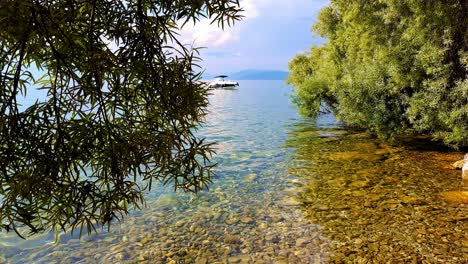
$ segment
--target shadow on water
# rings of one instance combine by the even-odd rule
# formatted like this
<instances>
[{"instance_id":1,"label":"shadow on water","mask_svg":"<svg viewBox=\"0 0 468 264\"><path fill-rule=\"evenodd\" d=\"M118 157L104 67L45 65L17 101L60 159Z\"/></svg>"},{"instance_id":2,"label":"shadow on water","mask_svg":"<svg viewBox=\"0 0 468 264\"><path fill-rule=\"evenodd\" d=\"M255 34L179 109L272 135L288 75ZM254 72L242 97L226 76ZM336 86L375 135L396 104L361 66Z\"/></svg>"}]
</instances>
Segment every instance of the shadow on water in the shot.
<instances>
[{"instance_id":1,"label":"shadow on water","mask_svg":"<svg viewBox=\"0 0 468 264\"><path fill-rule=\"evenodd\" d=\"M403 141L404 145L390 145L368 137L364 134L348 133L344 130L318 129L308 126L299 126L292 132L286 146L294 149L294 153L288 172L299 179L296 185L296 198L301 204L302 209L311 222L325 226L326 234L333 242L331 262L370 263L421 263L463 263L468 255L468 215L466 186L461 182L460 172L452 169L451 164L463 157L463 153L453 151L422 138Z\"/></svg>"}]
</instances>

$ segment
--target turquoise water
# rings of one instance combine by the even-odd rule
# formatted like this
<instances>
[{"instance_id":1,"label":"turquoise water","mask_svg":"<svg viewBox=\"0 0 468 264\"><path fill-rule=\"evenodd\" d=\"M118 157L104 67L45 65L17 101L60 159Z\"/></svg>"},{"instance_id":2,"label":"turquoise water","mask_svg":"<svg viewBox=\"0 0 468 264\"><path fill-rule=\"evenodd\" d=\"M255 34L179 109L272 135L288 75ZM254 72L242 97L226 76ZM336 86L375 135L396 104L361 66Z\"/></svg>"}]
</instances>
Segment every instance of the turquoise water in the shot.
<instances>
[{"instance_id":1,"label":"turquoise water","mask_svg":"<svg viewBox=\"0 0 468 264\"><path fill-rule=\"evenodd\" d=\"M42 234L24 241L11 234L0 234L0 263L279 263L463 263L468 257L468 216L466 184L460 181L460 172L450 168L451 163L463 157L463 153L452 151L424 139L402 139L402 144L389 144L363 134L344 131L331 115L325 115L314 121L300 117L291 102L291 88L278 81L242 81L238 90L214 90L210 98L210 106L206 124L198 130L200 136L217 143L213 161L218 163L209 190L197 194L174 193L171 186L161 186L146 194L147 208L132 212L123 222L114 224L109 231L105 230L79 239L77 235L62 234L57 244L52 234Z\"/></svg>"}]
</instances>

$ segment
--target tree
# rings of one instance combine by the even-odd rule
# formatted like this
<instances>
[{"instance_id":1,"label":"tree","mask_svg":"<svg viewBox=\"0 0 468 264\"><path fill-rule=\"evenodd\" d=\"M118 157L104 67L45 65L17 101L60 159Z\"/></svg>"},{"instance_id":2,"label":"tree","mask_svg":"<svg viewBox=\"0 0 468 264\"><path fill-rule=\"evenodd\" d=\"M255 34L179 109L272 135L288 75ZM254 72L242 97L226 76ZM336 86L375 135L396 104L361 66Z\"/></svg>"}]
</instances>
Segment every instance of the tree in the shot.
<instances>
[{"instance_id":1,"label":"tree","mask_svg":"<svg viewBox=\"0 0 468 264\"><path fill-rule=\"evenodd\" d=\"M210 182L212 145L195 136L194 132L206 114L208 90L199 83L200 74L197 70L198 50L187 46L178 40L179 24L196 22L205 16L222 27L230 25L241 18L238 0L161 1L141 0L6 0L0 2L0 109L0 230L14 231L21 235L17 228L24 227L32 233L48 230L73 229L86 227L89 233L98 226L110 225L112 220L122 218L132 206L139 207L144 203L143 191L151 188L152 182L172 183L176 189L197 192ZM18 98L34 87L47 90L47 100L38 102L20 112ZM36 80L31 71L35 67L46 74Z\"/></svg>"},{"instance_id":2,"label":"tree","mask_svg":"<svg viewBox=\"0 0 468 264\"><path fill-rule=\"evenodd\" d=\"M408 0L401 1L389 0L354 0L350 1L332 0L330 6L321 10L313 30L329 41L320 47L313 47L310 53L301 54L290 62L291 73L288 81L297 87L296 98L300 107L307 112L317 112L319 106L325 103L336 116L348 125L366 130L384 138L417 133L430 134L455 147L468 145L468 92L467 88L468 58L468 2L463 0L438 1ZM303 79L296 78L300 64L307 60L312 71Z\"/></svg>"}]
</instances>

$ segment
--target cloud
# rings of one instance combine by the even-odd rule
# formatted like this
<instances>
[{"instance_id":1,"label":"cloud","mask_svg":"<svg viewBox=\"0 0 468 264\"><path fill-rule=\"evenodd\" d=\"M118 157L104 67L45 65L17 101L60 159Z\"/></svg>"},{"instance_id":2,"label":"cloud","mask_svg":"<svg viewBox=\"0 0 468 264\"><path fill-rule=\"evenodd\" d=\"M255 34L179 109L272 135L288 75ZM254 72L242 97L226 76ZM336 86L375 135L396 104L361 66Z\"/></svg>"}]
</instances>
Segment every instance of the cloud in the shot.
<instances>
[{"instance_id":1,"label":"cloud","mask_svg":"<svg viewBox=\"0 0 468 264\"><path fill-rule=\"evenodd\" d=\"M223 30L219 28L214 24L213 24L207 19L203 19L194 25L192 24L188 24L183 27L181 31L182 38L184 42L188 44L192 44L192 42L195 46L210 47L219 47L225 44L236 40L235 34L233 34L232 30L227 29Z\"/></svg>"},{"instance_id":2,"label":"cloud","mask_svg":"<svg viewBox=\"0 0 468 264\"><path fill-rule=\"evenodd\" d=\"M223 30L217 26L217 23L211 24L210 19L202 19L194 25L189 23L184 26L181 31L182 39L185 43L210 48L222 48L229 44L239 42L241 33L250 21L268 19L277 21L294 19L306 17L310 17L322 7L330 2L327 0L292 0L288 1L268 0L241 0L240 5L243 10L242 14L244 17L242 20L235 23L234 27L227 27Z\"/></svg>"},{"instance_id":3,"label":"cloud","mask_svg":"<svg viewBox=\"0 0 468 264\"><path fill-rule=\"evenodd\" d=\"M194 24L189 23L184 26L181 31L182 40L187 44L194 44L195 46L199 46L211 48L220 48L230 43L236 42L240 40L240 34L244 22L259 16L259 8L264 3L270 0L243 0L239 3L243 10L242 15L245 17L240 21L236 22L233 27L225 27L224 30L218 27L217 23L212 24L210 20L205 18Z\"/></svg>"},{"instance_id":4,"label":"cloud","mask_svg":"<svg viewBox=\"0 0 468 264\"><path fill-rule=\"evenodd\" d=\"M189 23L182 29L181 40L187 44L192 44L196 47L207 47L200 51L203 59L202 67L209 72L232 72L248 68L286 69L288 61L299 51L309 50L311 46L324 42L311 33L310 29L320 9L329 4L329 0L290 0L286 1L270 0L241 0L240 4L243 9L243 19L235 23L234 27L223 30L219 29L216 24L211 25L207 19L203 19L195 25Z\"/></svg>"},{"instance_id":5,"label":"cloud","mask_svg":"<svg viewBox=\"0 0 468 264\"><path fill-rule=\"evenodd\" d=\"M259 10L258 10L264 2L267 2L267 0L244 0L240 2L240 5L241 7L244 11L242 15L244 16L244 20L246 19L248 19L246 20L255 18L259 16Z\"/></svg>"},{"instance_id":6,"label":"cloud","mask_svg":"<svg viewBox=\"0 0 468 264\"><path fill-rule=\"evenodd\" d=\"M212 57L223 58L241 57L243 55L239 52L230 52L218 51L215 51L211 52L205 52L204 55Z\"/></svg>"}]
</instances>

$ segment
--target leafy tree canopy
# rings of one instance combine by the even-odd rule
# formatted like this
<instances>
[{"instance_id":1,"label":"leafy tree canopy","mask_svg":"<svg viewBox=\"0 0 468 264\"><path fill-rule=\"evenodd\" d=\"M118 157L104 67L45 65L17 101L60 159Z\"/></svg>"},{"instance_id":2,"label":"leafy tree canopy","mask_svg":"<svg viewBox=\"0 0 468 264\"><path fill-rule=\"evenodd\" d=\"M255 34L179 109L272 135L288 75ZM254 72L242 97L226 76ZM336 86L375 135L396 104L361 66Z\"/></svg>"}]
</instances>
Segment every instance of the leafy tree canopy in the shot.
<instances>
[{"instance_id":1,"label":"leafy tree canopy","mask_svg":"<svg viewBox=\"0 0 468 264\"><path fill-rule=\"evenodd\" d=\"M173 184L175 188L195 192L205 187L210 180L212 147L193 134L206 112L208 91L196 81L201 77L197 70L197 49L186 46L178 40L179 24L195 22L205 16L223 28L241 18L238 0L198 0L194 1L150 0L1 0L0 8L0 230L15 231L22 227L33 233L52 229L87 228L88 232L128 213L129 207L142 205L144 201L142 192L150 187L154 181ZM18 99L33 88L45 89L48 96L46 101L39 101L22 111ZM36 80L30 70L36 68L46 74Z\"/></svg>"},{"instance_id":2,"label":"leafy tree canopy","mask_svg":"<svg viewBox=\"0 0 468 264\"><path fill-rule=\"evenodd\" d=\"M290 63L290 75L287 81L296 87L296 100L302 112L314 116L325 106L347 125L367 130L385 138L411 133L427 133L443 140L453 146L468 146L468 1L462 0L433 1L417 0L332 0L330 6L321 10L313 30L321 36L328 39L327 43L319 47L312 47L311 51L297 56Z\"/></svg>"}]
</instances>

